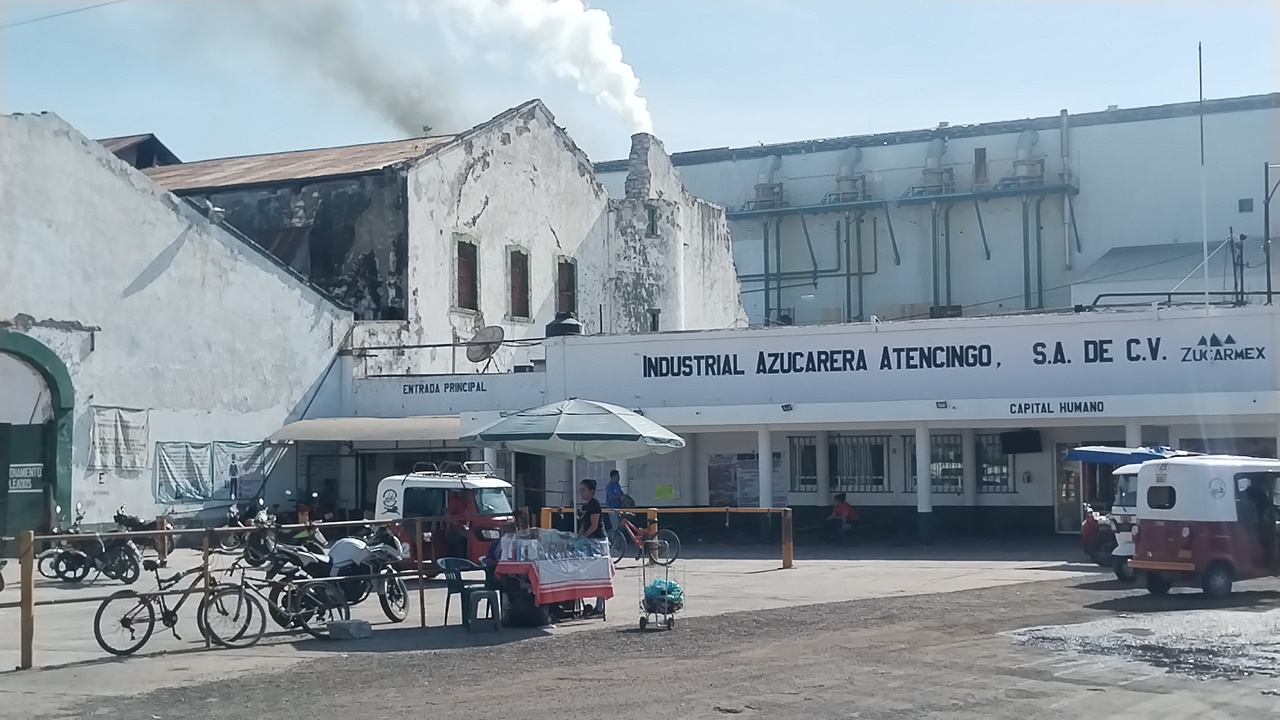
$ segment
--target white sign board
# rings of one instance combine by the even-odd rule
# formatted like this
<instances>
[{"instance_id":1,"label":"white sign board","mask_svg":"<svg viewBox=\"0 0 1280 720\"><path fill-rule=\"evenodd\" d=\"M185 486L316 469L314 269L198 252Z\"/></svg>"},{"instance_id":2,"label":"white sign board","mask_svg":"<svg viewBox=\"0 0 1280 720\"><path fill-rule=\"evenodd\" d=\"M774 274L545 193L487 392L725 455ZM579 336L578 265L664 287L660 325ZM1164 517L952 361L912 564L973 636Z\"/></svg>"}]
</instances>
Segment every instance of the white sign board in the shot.
<instances>
[{"instance_id":1,"label":"white sign board","mask_svg":"<svg viewBox=\"0 0 1280 720\"><path fill-rule=\"evenodd\" d=\"M148 443L148 411L113 407L94 406L92 410L93 418L93 431L90 469L112 471L145 469L147 465Z\"/></svg>"},{"instance_id":2,"label":"white sign board","mask_svg":"<svg viewBox=\"0 0 1280 720\"><path fill-rule=\"evenodd\" d=\"M43 464L15 464L8 467L8 490L9 494L20 493L40 493L43 489Z\"/></svg>"},{"instance_id":3,"label":"white sign board","mask_svg":"<svg viewBox=\"0 0 1280 720\"><path fill-rule=\"evenodd\" d=\"M1271 357L1274 336L1269 316L1241 311L1216 317L1167 317L1157 320L1151 314L1047 316L909 323L696 333L641 338L603 337L565 340L564 394L613 402L630 407L690 406L1007 398L1009 415L1091 415L1106 411L1096 397L1150 394L1264 391L1277 389L1276 372Z\"/></svg>"},{"instance_id":4,"label":"white sign board","mask_svg":"<svg viewBox=\"0 0 1280 720\"><path fill-rule=\"evenodd\" d=\"M354 414L358 416L389 417L448 415L477 411L516 411L545 404L546 372L429 376L366 378L353 380L352 394Z\"/></svg>"}]
</instances>

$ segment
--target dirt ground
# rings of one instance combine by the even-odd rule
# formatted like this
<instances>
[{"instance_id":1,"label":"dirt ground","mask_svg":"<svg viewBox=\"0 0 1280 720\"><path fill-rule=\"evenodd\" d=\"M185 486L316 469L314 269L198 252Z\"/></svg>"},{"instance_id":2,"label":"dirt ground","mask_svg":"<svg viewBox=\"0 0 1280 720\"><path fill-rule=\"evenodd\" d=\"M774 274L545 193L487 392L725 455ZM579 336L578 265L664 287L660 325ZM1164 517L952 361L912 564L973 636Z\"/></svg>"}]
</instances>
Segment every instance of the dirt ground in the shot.
<instances>
[{"instance_id":1,"label":"dirt ground","mask_svg":"<svg viewBox=\"0 0 1280 720\"><path fill-rule=\"evenodd\" d=\"M506 630L491 646L434 651L361 652L356 644L335 645L335 655L273 672L129 697L107 698L47 718L252 718L301 715L314 718L493 717L543 719L768 717L773 718L916 718L1046 720L1104 715L1132 718L1259 718L1280 716L1280 680L1263 674L1234 679L1198 679L1122 659L1074 654L1020 644L1002 633L1037 626L1180 612L1193 619L1198 608L1237 610L1244 625L1280 604L1280 583L1249 583L1233 599L1210 606L1196 593L1154 599L1096 575L943 594L871 599L682 619L673 632L646 632L618 627L535 637ZM298 713L284 711L283 703L298 703Z\"/></svg>"}]
</instances>

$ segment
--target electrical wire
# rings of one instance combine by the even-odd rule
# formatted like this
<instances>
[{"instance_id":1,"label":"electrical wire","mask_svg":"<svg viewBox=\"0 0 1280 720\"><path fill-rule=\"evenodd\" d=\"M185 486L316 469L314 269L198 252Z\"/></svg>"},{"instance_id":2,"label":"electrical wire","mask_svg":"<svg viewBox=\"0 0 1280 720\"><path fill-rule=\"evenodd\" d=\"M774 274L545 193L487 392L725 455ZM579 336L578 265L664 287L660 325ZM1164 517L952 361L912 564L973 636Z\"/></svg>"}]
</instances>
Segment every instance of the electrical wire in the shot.
<instances>
[{"instance_id":1,"label":"electrical wire","mask_svg":"<svg viewBox=\"0 0 1280 720\"><path fill-rule=\"evenodd\" d=\"M125 2L128 0L109 0L109 1L42 16L3 25L0 25L0 30L4 30L12 28L66 16Z\"/></svg>"}]
</instances>

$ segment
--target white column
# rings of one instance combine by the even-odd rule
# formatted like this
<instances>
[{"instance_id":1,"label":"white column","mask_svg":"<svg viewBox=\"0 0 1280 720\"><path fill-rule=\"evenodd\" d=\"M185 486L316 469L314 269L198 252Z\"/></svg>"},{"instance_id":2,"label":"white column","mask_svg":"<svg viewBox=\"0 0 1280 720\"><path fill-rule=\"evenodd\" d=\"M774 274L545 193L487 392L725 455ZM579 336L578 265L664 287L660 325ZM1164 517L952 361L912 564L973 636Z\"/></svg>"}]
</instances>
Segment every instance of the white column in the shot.
<instances>
[{"instance_id":1,"label":"white column","mask_svg":"<svg viewBox=\"0 0 1280 720\"><path fill-rule=\"evenodd\" d=\"M979 470L976 440L976 432L972 428L961 430L962 456L962 476L964 505L970 509L969 516L971 520L975 519L976 512L972 509L978 505L978 470Z\"/></svg>"},{"instance_id":2,"label":"white column","mask_svg":"<svg viewBox=\"0 0 1280 720\"><path fill-rule=\"evenodd\" d=\"M831 489L829 453L829 433L825 431L819 431L816 436L816 476L818 501L821 506L831 505Z\"/></svg>"},{"instance_id":3,"label":"white column","mask_svg":"<svg viewBox=\"0 0 1280 720\"><path fill-rule=\"evenodd\" d=\"M1125 427L1125 446L1131 448L1141 447L1143 445L1142 438L1142 423L1138 420L1131 420L1126 422Z\"/></svg>"},{"instance_id":4,"label":"white column","mask_svg":"<svg viewBox=\"0 0 1280 720\"><path fill-rule=\"evenodd\" d=\"M759 486L759 507L764 508L772 507L773 488L772 441L770 428L766 426L758 429L758 464Z\"/></svg>"},{"instance_id":5,"label":"white column","mask_svg":"<svg viewBox=\"0 0 1280 720\"><path fill-rule=\"evenodd\" d=\"M495 448L485 447L483 450L483 461L488 464L487 470L493 473L497 473L498 469L498 450Z\"/></svg>"},{"instance_id":6,"label":"white column","mask_svg":"<svg viewBox=\"0 0 1280 720\"><path fill-rule=\"evenodd\" d=\"M682 471L680 481L680 492L675 504L679 506L690 506L695 505L696 487L698 480L698 452L695 434L687 434L683 436L686 442L686 446L682 451Z\"/></svg>"},{"instance_id":7,"label":"white column","mask_svg":"<svg viewBox=\"0 0 1280 720\"><path fill-rule=\"evenodd\" d=\"M931 454L930 431L927 425L921 424L915 427L915 443L918 529L920 539L924 542L931 542L933 535L931 492Z\"/></svg>"}]
</instances>

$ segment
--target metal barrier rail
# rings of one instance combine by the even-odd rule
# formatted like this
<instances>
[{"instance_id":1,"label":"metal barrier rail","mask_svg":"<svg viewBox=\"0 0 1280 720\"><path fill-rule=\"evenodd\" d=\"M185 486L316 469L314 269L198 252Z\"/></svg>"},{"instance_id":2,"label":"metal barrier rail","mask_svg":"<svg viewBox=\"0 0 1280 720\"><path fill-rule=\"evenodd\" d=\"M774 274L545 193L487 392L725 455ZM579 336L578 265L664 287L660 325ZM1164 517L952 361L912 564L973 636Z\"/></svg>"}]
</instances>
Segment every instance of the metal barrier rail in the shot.
<instances>
[{"instance_id":1,"label":"metal barrier rail","mask_svg":"<svg viewBox=\"0 0 1280 720\"><path fill-rule=\"evenodd\" d=\"M792 508L706 507L664 507L643 509L637 508L624 509L602 508L604 512L616 514L646 514L648 521L645 535L652 537L658 533L658 513L675 514L755 514L772 515L776 514L781 516L781 560L783 569L791 569L794 563L793 528ZM543 507L541 515L541 527L551 529L553 514L564 514L576 512L576 508L557 508Z\"/></svg>"},{"instance_id":2,"label":"metal barrier rail","mask_svg":"<svg viewBox=\"0 0 1280 720\"><path fill-rule=\"evenodd\" d=\"M201 562L206 571L203 593L206 599L211 596L215 586L210 580L217 572L228 572L230 568L221 571L213 570L209 564L211 556L221 554L212 550L214 538L219 535L251 532L254 526L176 529L163 529L165 519L162 515L157 521L157 530L45 535L35 535L34 531L23 531L15 538L0 538L7 541L15 539L19 542L20 596L18 603L0 603L0 609L19 608L20 620L20 671L34 667L34 607L102 602L107 596L80 598L60 598L36 601L34 597L35 585L35 545L37 541L75 542L80 540L146 537L157 538L156 548L161 559L165 558L165 543L158 540L166 537L198 534L202 536ZM274 526L280 531L308 528L317 529L340 527L375 527L413 523L415 530L416 570L396 573L401 578L417 578L421 627L426 627L425 581L427 577L424 542L428 524L434 533L436 527L459 522L467 522L489 516L473 515L453 515L402 519L304 522ZM138 594L152 597L184 595L191 591L171 590ZM299 579L296 584L356 579L359 575L340 578ZM204 647L211 648L211 639L206 635ZM432 564L438 559L433 553ZM432 541L432 551L437 548Z\"/></svg>"}]
</instances>

